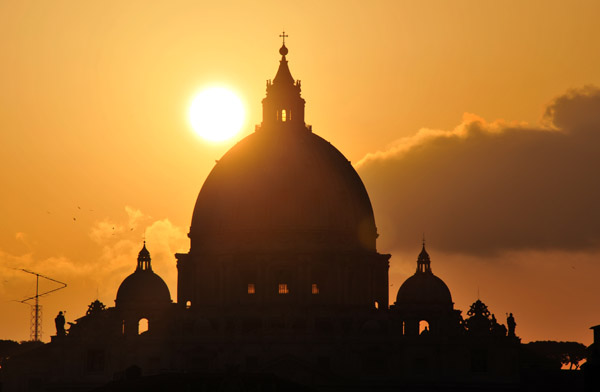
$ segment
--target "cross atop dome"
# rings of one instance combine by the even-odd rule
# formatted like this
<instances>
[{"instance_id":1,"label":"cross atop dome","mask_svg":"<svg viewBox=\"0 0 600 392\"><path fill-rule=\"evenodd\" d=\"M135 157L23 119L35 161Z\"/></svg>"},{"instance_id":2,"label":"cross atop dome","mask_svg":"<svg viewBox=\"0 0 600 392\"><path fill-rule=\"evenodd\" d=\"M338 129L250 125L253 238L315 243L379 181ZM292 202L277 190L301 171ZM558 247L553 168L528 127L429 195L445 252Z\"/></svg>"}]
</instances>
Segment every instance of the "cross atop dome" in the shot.
<instances>
[{"instance_id":1,"label":"cross atop dome","mask_svg":"<svg viewBox=\"0 0 600 392\"><path fill-rule=\"evenodd\" d=\"M282 43L282 47L280 48L279 52L285 59L285 57L288 53L289 52L286 46L285 45L285 38L289 36L287 35L284 30L283 32L284 33L278 36L281 37L283 41Z\"/></svg>"}]
</instances>

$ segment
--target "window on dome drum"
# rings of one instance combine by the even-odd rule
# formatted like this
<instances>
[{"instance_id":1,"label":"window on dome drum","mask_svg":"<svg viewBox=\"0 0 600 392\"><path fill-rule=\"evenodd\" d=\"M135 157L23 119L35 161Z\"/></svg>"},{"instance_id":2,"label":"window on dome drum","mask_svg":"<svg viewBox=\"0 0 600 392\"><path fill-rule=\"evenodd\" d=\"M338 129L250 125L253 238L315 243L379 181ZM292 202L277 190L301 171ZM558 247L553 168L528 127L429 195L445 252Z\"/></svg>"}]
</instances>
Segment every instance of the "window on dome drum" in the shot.
<instances>
[{"instance_id":1,"label":"window on dome drum","mask_svg":"<svg viewBox=\"0 0 600 392\"><path fill-rule=\"evenodd\" d=\"M421 335L429 333L430 329L430 327L428 321L424 320L420 320L422 321L419 321L419 335Z\"/></svg>"},{"instance_id":2,"label":"window on dome drum","mask_svg":"<svg viewBox=\"0 0 600 392\"><path fill-rule=\"evenodd\" d=\"M313 294L319 294L319 289L317 284L313 282L311 292Z\"/></svg>"},{"instance_id":3,"label":"window on dome drum","mask_svg":"<svg viewBox=\"0 0 600 392\"><path fill-rule=\"evenodd\" d=\"M141 334L149 330L149 324L148 319L144 318L143 318L139 320L138 325L138 334Z\"/></svg>"},{"instance_id":4,"label":"window on dome drum","mask_svg":"<svg viewBox=\"0 0 600 392\"><path fill-rule=\"evenodd\" d=\"M286 122L287 120L287 113L285 109L283 109L281 113L281 120L282 122Z\"/></svg>"},{"instance_id":5,"label":"window on dome drum","mask_svg":"<svg viewBox=\"0 0 600 392\"><path fill-rule=\"evenodd\" d=\"M98 349L88 349L86 357L86 371L94 373L103 371L105 367L105 351Z\"/></svg>"},{"instance_id":6,"label":"window on dome drum","mask_svg":"<svg viewBox=\"0 0 600 392\"><path fill-rule=\"evenodd\" d=\"M281 294L289 294L289 292L288 285L285 283L280 283L278 286L278 293Z\"/></svg>"},{"instance_id":7,"label":"window on dome drum","mask_svg":"<svg viewBox=\"0 0 600 392\"><path fill-rule=\"evenodd\" d=\"M248 283L247 288L247 293L250 294L255 294L255 284L253 283Z\"/></svg>"}]
</instances>

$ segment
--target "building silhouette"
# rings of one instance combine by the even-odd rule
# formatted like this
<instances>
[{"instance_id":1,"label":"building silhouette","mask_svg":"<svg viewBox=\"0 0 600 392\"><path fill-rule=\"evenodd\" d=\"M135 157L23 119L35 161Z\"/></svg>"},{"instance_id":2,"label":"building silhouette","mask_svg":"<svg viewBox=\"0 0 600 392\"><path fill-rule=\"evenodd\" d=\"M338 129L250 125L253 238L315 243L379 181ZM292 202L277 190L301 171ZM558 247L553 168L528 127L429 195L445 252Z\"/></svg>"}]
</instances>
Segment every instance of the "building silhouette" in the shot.
<instances>
[{"instance_id":1,"label":"building silhouette","mask_svg":"<svg viewBox=\"0 0 600 392\"><path fill-rule=\"evenodd\" d=\"M189 253L176 254L178 275L176 303L163 280L152 271L150 252L143 243L134 272L124 279L117 292L114 308L95 300L84 315L73 323L65 336L53 336L52 342L30 353L12 359L4 370L4 389L9 391L164 390L287 390L358 391L383 390L516 390L519 382L519 338L493 317L484 303L477 299L464 318L452 301L451 292L443 280L433 274L430 257L423 242L415 273L399 289L394 303L389 307L388 278L390 255L377 253L376 242L378 235L370 199L360 178L344 155L305 124L301 82L292 78L287 59L288 51L284 41L276 77L267 83L267 93L263 101L263 119L256 131L232 147L212 169L198 196L191 221Z\"/></svg>"}]
</instances>

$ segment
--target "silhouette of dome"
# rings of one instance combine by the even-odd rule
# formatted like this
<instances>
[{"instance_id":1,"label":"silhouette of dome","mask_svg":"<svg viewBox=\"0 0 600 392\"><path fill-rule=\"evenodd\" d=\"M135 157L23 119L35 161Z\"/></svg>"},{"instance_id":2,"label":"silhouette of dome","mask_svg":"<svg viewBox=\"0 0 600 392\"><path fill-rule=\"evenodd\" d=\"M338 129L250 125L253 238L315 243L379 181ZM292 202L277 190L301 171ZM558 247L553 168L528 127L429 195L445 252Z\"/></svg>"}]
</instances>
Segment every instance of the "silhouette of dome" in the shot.
<instances>
[{"instance_id":1,"label":"silhouette of dome","mask_svg":"<svg viewBox=\"0 0 600 392\"><path fill-rule=\"evenodd\" d=\"M361 250L374 251L377 235L371 203L363 183L351 164L342 153L325 140L315 134L304 124L304 101L300 96L300 83L292 78L286 59L287 48L282 45L280 65L273 83L267 81L267 96L263 101L263 123L256 131L232 147L217 163L204 183L196 202L190 231L191 251L231 250L252 252L293 245L298 251L327 250Z\"/></svg>"},{"instance_id":2,"label":"silhouette of dome","mask_svg":"<svg viewBox=\"0 0 600 392\"><path fill-rule=\"evenodd\" d=\"M150 305L161 305L171 303L170 292L166 284L161 277L154 273L151 268L151 260L149 252L146 247L144 241L144 245L139 253L137 267L134 273L128 276L121 284L117 292L116 303L117 307L125 306Z\"/></svg>"},{"instance_id":3,"label":"silhouette of dome","mask_svg":"<svg viewBox=\"0 0 600 392\"><path fill-rule=\"evenodd\" d=\"M417 260L417 270L415 274L407 279L402 285L398 291L396 301L396 305L415 305L438 306L452 306L452 300L450 291L446 284L439 278L432 273L430 265L430 259L428 254L425 249L425 244Z\"/></svg>"},{"instance_id":4,"label":"silhouette of dome","mask_svg":"<svg viewBox=\"0 0 600 392\"><path fill-rule=\"evenodd\" d=\"M197 246L207 247L218 245L220 249L254 250L249 248L260 246L272 247L278 241L293 242L305 248L336 247L375 250L376 229L370 200L362 182L352 166L338 150L319 136L307 131L290 133L276 132L257 132L247 137L227 152L214 168L206 180L195 205L190 233L192 250ZM260 235L266 241L254 240L249 240L252 235Z\"/></svg>"},{"instance_id":5,"label":"silhouette of dome","mask_svg":"<svg viewBox=\"0 0 600 392\"><path fill-rule=\"evenodd\" d=\"M516 390L538 386L528 368L519 365L523 347L515 334L516 322L511 312L506 327L499 324L479 299L463 319L460 309L455 311L447 285L433 274L425 244L417 259L417 272L400 286L394 306L389 306L389 256L375 250L376 230L370 200L357 173L341 153L304 123L304 101L300 95L300 83L292 78L286 58L285 40L276 79L267 82L267 94L263 101L263 121L256 131L229 150L212 170L198 196L189 235L192 247L188 253L177 253L177 303L173 304L166 283L152 271L150 253L144 244L137 258L137 268L118 288L115 308L107 308L98 299L89 305L86 316L76 319L66 334L64 313L55 319L56 336L11 358L2 371L2 390L21 390L26 380L38 390L170 390L276 390L313 391L325 389L366 391L377 390ZM584 375L563 380L553 376L551 381L581 381Z\"/></svg>"}]
</instances>

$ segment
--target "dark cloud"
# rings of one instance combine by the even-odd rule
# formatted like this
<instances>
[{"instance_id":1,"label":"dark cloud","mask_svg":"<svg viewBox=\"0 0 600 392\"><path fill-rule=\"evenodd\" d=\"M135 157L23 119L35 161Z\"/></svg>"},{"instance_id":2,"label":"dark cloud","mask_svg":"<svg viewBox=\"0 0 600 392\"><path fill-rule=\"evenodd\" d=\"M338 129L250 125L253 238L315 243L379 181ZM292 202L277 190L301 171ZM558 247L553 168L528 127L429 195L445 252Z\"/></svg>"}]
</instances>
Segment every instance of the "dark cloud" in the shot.
<instances>
[{"instance_id":1,"label":"dark cloud","mask_svg":"<svg viewBox=\"0 0 600 392\"><path fill-rule=\"evenodd\" d=\"M396 146L386 151L368 155L357 166L371 197L380 233L380 248L414 250L422 233L426 233L437 249L458 253L490 254L513 250L600 250L600 90L591 86L560 96L547 106L541 126L501 122L488 123L473 115L466 115L462 123L452 131L421 130L414 137L401 140Z\"/></svg>"}]
</instances>

